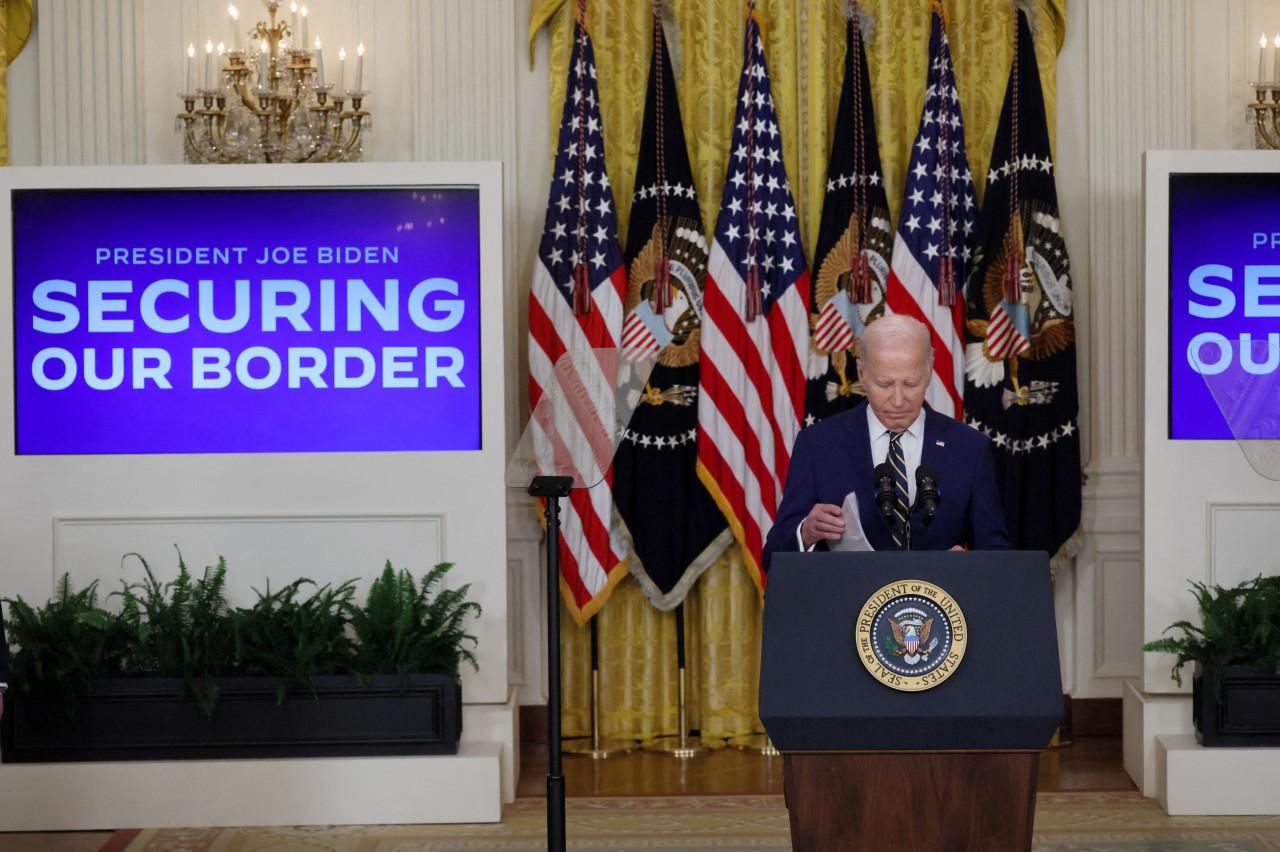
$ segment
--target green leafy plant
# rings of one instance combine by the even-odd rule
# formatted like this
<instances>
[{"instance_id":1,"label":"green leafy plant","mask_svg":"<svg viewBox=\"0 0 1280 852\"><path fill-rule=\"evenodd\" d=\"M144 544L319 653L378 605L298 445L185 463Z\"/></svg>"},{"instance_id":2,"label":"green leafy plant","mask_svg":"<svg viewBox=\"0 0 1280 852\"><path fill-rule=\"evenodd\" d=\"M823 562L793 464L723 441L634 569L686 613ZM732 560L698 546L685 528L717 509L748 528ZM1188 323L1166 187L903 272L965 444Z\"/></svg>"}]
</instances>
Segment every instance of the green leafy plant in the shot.
<instances>
[{"instance_id":1,"label":"green leafy plant","mask_svg":"<svg viewBox=\"0 0 1280 852\"><path fill-rule=\"evenodd\" d=\"M142 556L136 553L125 554L137 558L145 570L146 578L111 594L122 598L122 609L117 619L130 638L133 652L125 671L132 675L150 675L182 679L184 692L191 692L205 715L211 715L219 693L214 677L232 673L235 642L225 595L226 562L221 556L217 567L207 567L201 579L193 580L179 552L179 574L175 580L163 585Z\"/></svg>"},{"instance_id":2,"label":"green leafy plant","mask_svg":"<svg viewBox=\"0 0 1280 852\"><path fill-rule=\"evenodd\" d=\"M1181 668L1188 663L1198 663L1220 670L1222 666L1239 665L1259 670L1273 670L1280 675L1280 576L1259 577L1228 589L1196 582L1191 584L1197 602L1202 623L1199 627L1186 620L1176 621L1163 632L1181 630L1181 636L1167 636L1144 645L1143 651L1176 654L1171 677L1181 686Z\"/></svg>"},{"instance_id":3,"label":"green leafy plant","mask_svg":"<svg viewBox=\"0 0 1280 852\"><path fill-rule=\"evenodd\" d=\"M64 576L58 586L58 594L43 607L33 608L20 597L5 600L9 605L9 617L6 625L8 640L22 649L12 658L11 679L17 689L39 682L50 684L63 694L69 716L74 714L77 692L88 689L93 679L119 675L128 640L119 623L97 605L97 580L78 592L71 592L69 577Z\"/></svg>"},{"instance_id":4,"label":"green leafy plant","mask_svg":"<svg viewBox=\"0 0 1280 852\"><path fill-rule=\"evenodd\" d=\"M320 586L304 577L273 593L268 582L265 593L254 590L259 597L252 607L233 610L231 617L235 646L235 660L241 675L278 675L277 697L281 702L291 688L307 689L316 694L313 676L319 673L348 673L356 653L347 630L347 613L355 592L355 580L336 586ZM316 587L310 597L302 594L306 586Z\"/></svg>"},{"instance_id":5,"label":"green leafy plant","mask_svg":"<svg viewBox=\"0 0 1280 852\"><path fill-rule=\"evenodd\" d=\"M20 598L3 599L9 606L8 637L13 648L12 673L17 689L54 688L64 696L69 714L74 714L77 696L96 679L118 677L168 677L182 680L182 694L193 696L206 717L211 715L219 695L216 677L231 675L278 677L277 700L298 688L316 694L314 676L353 673L365 684L373 674L439 673L458 678L458 667L465 661L478 671L474 636L466 632L466 619L480 615L480 605L466 600L470 585L448 590L442 583L452 563L439 563L418 583L406 569L396 573L390 563L372 584L363 608L355 600L356 580L321 586L304 577L272 593L269 582L250 607L231 609L225 599L226 564L223 558L196 580L179 554L179 576L168 584L160 582L142 555L132 553L144 567L145 578L110 595L120 599L120 612L115 615L97 606L97 581L80 592L71 592L68 577L62 578L57 596L44 607L33 608Z\"/></svg>"},{"instance_id":6,"label":"green leafy plant","mask_svg":"<svg viewBox=\"0 0 1280 852\"><path fill-rule=\"evenodd\" d=\"M364 608L350 607L349 618L358 642L355 666L356 672L406 675L417 672L451 673L456 679L459 665L466 660L478 671L478 665L474 655L475 637L465 632L463 623L468 616L480 616L480 604L465 600L471 584L466 584L455 590L442 587L442 582L452 563L439 563L417 584L405 568L396 573L388 560L383 572L371 585Z\"/></svg>"}]
</instances>

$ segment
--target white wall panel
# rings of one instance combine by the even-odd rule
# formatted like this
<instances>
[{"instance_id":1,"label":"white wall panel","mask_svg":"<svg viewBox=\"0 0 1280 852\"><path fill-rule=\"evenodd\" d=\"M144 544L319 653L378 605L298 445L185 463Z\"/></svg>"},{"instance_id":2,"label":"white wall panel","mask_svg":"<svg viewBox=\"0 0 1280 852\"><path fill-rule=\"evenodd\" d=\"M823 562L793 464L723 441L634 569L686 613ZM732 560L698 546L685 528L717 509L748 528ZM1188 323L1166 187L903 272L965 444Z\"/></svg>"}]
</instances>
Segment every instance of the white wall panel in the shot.
<instances>
[{"instance_id":1,"label":"white wall panel","mask_svg":"<svg viewBox=\"0 0 1280 852\"><path fill-rule=\"evenodd\" d=\"M39 89L40 163L47 165L135 164L143 162L143 94L141 41L142 25L139 0L64 0L39 5Z\"/></svg>"},{"instance_id":2,"label":"white wall panel","mask_svg":"<svg viewBox=\"0 0 1280 852\"><path fill-rule=\"evenodd\" d=\"M1207 506L1206 557L1204 582L1230 588L1259 575L1280 576L1280 539L1276 532L1280 527L1280 503L1271 502L1245 503L1209 502Z\"/></svg>"},{"instance_id":3,"label":"white wall panel","mask_svg":"<svg viewBox=\"0 0 1280 852\"><path fill-rule=\"evenodd\" d=\"M249 606L257 597L255 590L266 593L265 579L275 591L304 575L322 586L357 579L357 600L362 602L369 585L389 560L395 570L408 569L417 578L445 558L444 514L320 515L287 515L262 513L250 516L214 516L55 517L53 521L53 581L67 573L74 588L84 588L90 581L99 580L100 601L109 606L108 593L120 590L122 581L132 584L146 579L141 560L122 556L133 552L141 556L159 581L166 583L177 577L179 553L193 578L201 578L206 566L215 566L220 556L227 561L227 597L232 606Z\"/></svg>"}]
</instances>

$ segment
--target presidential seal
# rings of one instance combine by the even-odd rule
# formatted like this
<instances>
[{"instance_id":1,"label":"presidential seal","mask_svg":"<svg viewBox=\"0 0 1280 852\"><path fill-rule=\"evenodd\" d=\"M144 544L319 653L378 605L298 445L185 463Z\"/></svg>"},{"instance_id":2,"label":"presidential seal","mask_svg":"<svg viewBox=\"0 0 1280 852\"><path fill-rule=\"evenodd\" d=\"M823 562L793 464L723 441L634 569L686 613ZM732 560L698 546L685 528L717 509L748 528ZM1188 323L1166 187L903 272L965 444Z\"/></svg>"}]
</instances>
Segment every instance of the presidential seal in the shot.
<instances>
[{"instance_id":1,"label":"presidential seal","mask_svg":"<svg viewBox=\"0 0 1280 852\"><path fill-rule=\"evenodd\" d=\"M871 674L884 685L903 691L920 691L936 686L948 678L961 662L967 643L967 626L959 605L943 590L929 583L913 580L905 580L885 586L870 597L859 612L856 629L856 653Z\"/></svg>"}]
</instances>

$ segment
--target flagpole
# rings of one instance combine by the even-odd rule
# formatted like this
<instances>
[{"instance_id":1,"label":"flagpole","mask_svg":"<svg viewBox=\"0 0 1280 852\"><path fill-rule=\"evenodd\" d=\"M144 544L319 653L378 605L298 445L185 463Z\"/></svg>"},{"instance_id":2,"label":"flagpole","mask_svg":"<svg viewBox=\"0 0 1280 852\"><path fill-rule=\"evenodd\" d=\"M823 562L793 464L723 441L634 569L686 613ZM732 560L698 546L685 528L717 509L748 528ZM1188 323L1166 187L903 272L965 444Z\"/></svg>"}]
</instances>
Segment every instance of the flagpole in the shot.
<instances>
[{"instance_id":1,"label":"flagpole","mask_svg":"<svg viewBox=\"0 0 1280 852\"><path fill-rule=\"evenodd\" d=\"M616 739L602 739L600 729L600 680L598 638L598 616L592 616L590 620L590 657L591 679L590 697L591 701L591 730L590 737L583 740L576 740L563 745L563 751L570 756L585 757L597 760L606 759L628 753L635 748L635 742Z\"/></svg>"},{"instance_id":2,"label":"flagpole","mask_svg":"<svg viewBox=\"0 0 1280 852\"><path fill-rule=\"evenodd\" d=\"M675 617L677 637L678 707L678 734L674 736L660 736L641 743L641 749L684 759L701 755L711 751L710 747L704 744L700 736L690 736L687 715L687 678L683 602L675 607Z\"/></svg>"}]
</instances>

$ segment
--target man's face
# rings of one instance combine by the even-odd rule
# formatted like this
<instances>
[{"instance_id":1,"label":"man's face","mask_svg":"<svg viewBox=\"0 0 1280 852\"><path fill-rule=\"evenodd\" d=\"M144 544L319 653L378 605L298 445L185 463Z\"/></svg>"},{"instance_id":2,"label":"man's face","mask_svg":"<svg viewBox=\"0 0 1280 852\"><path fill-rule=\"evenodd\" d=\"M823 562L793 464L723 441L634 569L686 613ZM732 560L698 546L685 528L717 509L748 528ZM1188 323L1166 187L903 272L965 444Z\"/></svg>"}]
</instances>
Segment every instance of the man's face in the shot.
<instances>
[{"instance_id":1,"label":"man's face","mask_svg":"<svg viewBox=\"0 0 1280 852\"><path fill-rule=\"evenodd\" d=\"M931 366L925 362L923 347L917 340L906 343L890 342L882 343L871 359L858 359L858 375L873 411L881 423L892 432L901 432L913 423L921 410L931 375Z\"/></svg>"}]
</instances>

